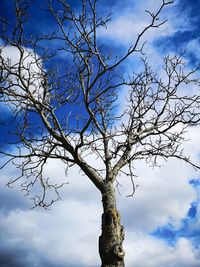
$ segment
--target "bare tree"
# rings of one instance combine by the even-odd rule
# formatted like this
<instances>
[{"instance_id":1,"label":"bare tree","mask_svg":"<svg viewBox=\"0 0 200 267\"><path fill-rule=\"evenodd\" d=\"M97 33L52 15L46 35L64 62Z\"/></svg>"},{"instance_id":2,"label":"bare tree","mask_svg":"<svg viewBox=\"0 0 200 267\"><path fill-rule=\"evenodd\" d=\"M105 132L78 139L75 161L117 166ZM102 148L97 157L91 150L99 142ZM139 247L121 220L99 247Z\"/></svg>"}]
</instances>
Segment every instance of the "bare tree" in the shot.
<instances>
[{"instance_id":1,"label":"bare tree","mask_svg":"<svg viewBox=\"0 0 200 267\"><path fill-rule=\"evenodd\" d=\"M99 239L99 252L103 267L123 267L125 253L122 245L124 238L124 229L120 222L120 216L116 205L115 190L117 183L117 178L120 173L130 176L132 183L132 196L135 191L133 165L136 160L145 160L147 164L156 166L159 159L177 158L191 165L195 168L199 168L184 152L181 145L185 138L185 132L188 127L198 125L200 120L200 95L192 93L199 84L199 80L195 78L195 73L199 70L199 66L189 71L183 60L183 55L164 58L162 74L156 73L148 64L146 59L142 59L143 71L129 76L121 74L120 68L133 53L143 55L144 44L141 39L149 29L161 26L166 21L160 21L159 16L163 9L174 1L162 0L158 10L154 13L147 11L151 19L150 23L138 34L132 46L120 57L115 57L99 42L98 29L106 26L110 19L110 15L104 18L98 16L96 5L96 0L84 0L80 1L81 10L77 14L65 0L48 1L47 9L52 18L52 33L32 35L28 36L26 30L29 20L29 9L32 5L30 1L16 0L16 25L1 17L1 52L0 57L1 71L0 102L9 106L13 114L12 122L15 126L15 147L14 152L5 150L0 152L6 160L1 169L11 163L21 170L19 176L8 182L8 186L12 186L16 182L20 180L22 189L29 193L33 186L39 184L42 190L34 198L34 205L46 208L59 198L59 188L63 185L58 183L54 184L42 174L48 159L59 159L65 163L66 170L76 164L96 187L102 195L103 210L102 221L102 233ZM117 106L119 93L123 91L127 94L127 104L121 112ZM91 154L98 158L97 163L91 164L87 158L87 154ZM49 193L52 189L56 194L55 198L49 199ZM13 50L16 56L12 59L7 55ZM63 55L59 63L59 52Z\"/></svg>"}]
</instances>

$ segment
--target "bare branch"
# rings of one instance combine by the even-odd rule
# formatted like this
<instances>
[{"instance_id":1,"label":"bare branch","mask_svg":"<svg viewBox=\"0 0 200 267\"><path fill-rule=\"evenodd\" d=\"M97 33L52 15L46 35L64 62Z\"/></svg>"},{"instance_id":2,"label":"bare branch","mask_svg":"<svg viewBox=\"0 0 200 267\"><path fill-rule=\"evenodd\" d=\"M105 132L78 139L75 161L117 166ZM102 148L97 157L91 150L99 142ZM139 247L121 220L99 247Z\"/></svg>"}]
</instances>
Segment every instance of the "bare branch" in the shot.
<instances>
[{"instance_id":1,"label":"bare branch","mask_svg":"<svg viewBox=\"0 0 200 267\"><path fill-rule=\"evenodd\" d=\"M122 73L121 66L133 53L139 53L142 57L145 43L140 44L147 31L153 28L158 28L167 21L159 19L163 10L174 2L163 0L156 12L145 11L150 18L150 22L138 35L132 46L128 48L126 53L115 59L103 46L98 34L98 28L106 26L110 19L110 14L104 18L98 15L97 1L82 0L79 13L70 6L67 1L61 0L55 1L49 0L47 9L52 19L52 32L45 34L40 33L27 36L26 27L29 21L29 9L32 5L31 1L20 1L16 0L16 25L11 25L5 18L0 19L3 31L0 37L3 43L0 49L0 103L8 104L13 115L12 121L16 126L12 133L16 147L14 152L0 151L5 160L1 168L13 163L21 172L17 178L9 182L9 186L22 179L22 189L28 192L34 184L39 182L43 193L33 198L36 206L48 207L53 201L47 202L47 190L53 189L59 199L58 191L61 185L52 183L43 175L44 167L50 159L58 159L64 162L67 169L76 164L102 193L105 189L105 184L114 183L125 166L129 167L128 172L132 185L132 196L135 192L133 164L136 160L144 160L155 167L160 159L177 158L195 167L200 168L184 152L182 147L188 127L198 125L200 121L200 96L197 90L186 90L199 87L199 80L196 76L199 70L199 66L191 70L187 69L184 62L184 53L180 55L168 56L164 59L162 73L155 73L152 68L148 65L147 60L142 58L143 70L139 73L135 72L128 77ZM123 110L119 112L119 94L124 90L127 94L127 101ZM88 159L91 155L96 159L90 164Z\"/></svg>"}]
</instances>

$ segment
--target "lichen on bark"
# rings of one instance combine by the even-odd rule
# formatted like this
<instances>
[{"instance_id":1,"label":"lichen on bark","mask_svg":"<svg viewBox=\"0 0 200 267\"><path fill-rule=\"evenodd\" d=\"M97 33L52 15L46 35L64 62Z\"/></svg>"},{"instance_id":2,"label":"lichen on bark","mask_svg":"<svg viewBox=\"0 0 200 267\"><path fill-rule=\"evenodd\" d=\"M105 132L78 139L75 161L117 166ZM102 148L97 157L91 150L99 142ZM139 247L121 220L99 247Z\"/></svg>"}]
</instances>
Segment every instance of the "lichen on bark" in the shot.
<instances>
[{"instance_id":1,"label":"lichen on bark","mask_svg":"<svg viewBox=\"0 0 200 267\"><path fill-rule=\"evenodd\" d=\"M120 222L120 215L116 207L115 193L114 191L113 184L107 184L107 189L103 195L103 199L102 199L104 210L102 217L102 233L99 239L99 252L101 259L102 263L101 267L124 267L124 259L125 253L122 245L124 238L124 228Z\"/></svg>"}]
</instances>

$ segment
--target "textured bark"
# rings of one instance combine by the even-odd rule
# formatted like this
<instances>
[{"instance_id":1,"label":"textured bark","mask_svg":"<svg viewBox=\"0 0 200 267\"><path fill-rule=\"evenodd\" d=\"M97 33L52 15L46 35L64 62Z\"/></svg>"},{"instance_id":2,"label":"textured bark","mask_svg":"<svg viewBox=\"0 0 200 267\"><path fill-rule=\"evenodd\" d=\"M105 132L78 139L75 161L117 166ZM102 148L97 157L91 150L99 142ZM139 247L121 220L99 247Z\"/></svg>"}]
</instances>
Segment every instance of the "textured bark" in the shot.
<instances>
[{"instance_id":1,"label":"textured bark","mask_svg":"<svg viewBox=\"0 0 200 267\"><path fill-rule=\"evenodd\" d=\"M99 252L101 259L102 263L101 267L124 267L124 255L125 255L122 244L124 239L124 229L120 222L120 215L116 208L116 204L114 188L112 183L108 182L105 186L105 191L104 189L102 200L103 204L102 225L102 233L99 239Z\"/></svg>"}]
</instances>

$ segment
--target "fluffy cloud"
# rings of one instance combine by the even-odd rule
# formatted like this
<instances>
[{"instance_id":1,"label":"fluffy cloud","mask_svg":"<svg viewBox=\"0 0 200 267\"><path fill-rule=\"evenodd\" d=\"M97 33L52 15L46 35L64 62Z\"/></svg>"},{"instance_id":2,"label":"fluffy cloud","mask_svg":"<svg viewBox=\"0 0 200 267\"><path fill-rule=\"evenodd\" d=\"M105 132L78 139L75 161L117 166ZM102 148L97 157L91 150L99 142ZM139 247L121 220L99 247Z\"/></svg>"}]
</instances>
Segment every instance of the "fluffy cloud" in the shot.
<instances>
[{"instance_id":1,"label":"fluffy cloud","mask_svg":"<svg viewBox=\"0 0 200 267\"><path fill-rule=\"evenodd\" d=\"M97 203L82 203L76 200L69 199L60 203L48 212L36 210L23 210L19 207L15 209L15 208L7 214L1 213L0 226L1 237L0 239L1 247L0 252L1 262L0 266L3 266L3 259L6 266L18 266L18 260L22 266L43 266L43 262L49 262L50 266L94 266L95 262L98 266L97 245L97 241L100 229L99 218L100 211ZM13 262L12 265L6 255L11 255L11 257ZM8 193L6 197L12 197Z\"/></svg>"},{"instance_id":2,"label":"fluffy cloud","mask_svg":"<svg viewBox=\"0 0 200 267\"><path fill-rule=\"evenodd\" d=\"M189 267L196 267L200 265L199 251L193 248L191 244L187 239L183 238L179 239L175 246L168 246L165 242L161 240L157 240L154 238L147 236L142 235L144 234L130 234L129 241L126 246L128 251L127 264L129 266L145 267L146 266L153 267L157 266L168 267L174 267L178 266Z\"/></svg>"},{"instance_id":3,"label":"fluffy cloud","mask_svg":"<svg viewBox=\"0 0 200 267\"><path fill-rule=\"evenodd\" d=\"M21 105L28 102L24 100L24 96L31 94L31 97L42 102L44 89L43 85L44 79L44 72L41 60L37 54L32 51L34 50L23 47L19 48L15 46L2 46L0 48L1 64L4 69L4 74L8 82L2 86L6 88L4 91L8 98L15 103L16 99ZM20 66L20 77L19 79L18 72Z\"/></svg>"},{"instance_id":4,"label":"fluffy cloud","mask_svg":"<svg viewBox=\"0 0 200 267\"><path fill-rule=\"evenodd\" d=\"M127 46L127 44L131 45L134 41L139 33L151 22L151 18L149 14L145 10L155 13L159 8L162 2L163 1L142 1L144 0L136 2L130 3L129 7L124 10L117 15L117 17L115 12L111 21L109 22L106 29L102 28L99 33L99 36L103 37L107 39L111 39L121 45ZM174 11L174 5L171 5L170 8L166 8L159 17L159 22L164 21L168 19L169 21L157 29L152 29L145 33L144 40L148 40L150 42L160 37L173 34L175 31L179 30L181 26L180 17L177 21L176 15Z\"/></svg>"}]
</instances>

